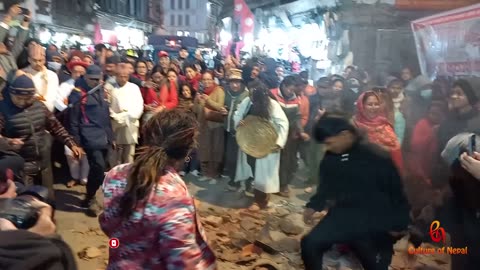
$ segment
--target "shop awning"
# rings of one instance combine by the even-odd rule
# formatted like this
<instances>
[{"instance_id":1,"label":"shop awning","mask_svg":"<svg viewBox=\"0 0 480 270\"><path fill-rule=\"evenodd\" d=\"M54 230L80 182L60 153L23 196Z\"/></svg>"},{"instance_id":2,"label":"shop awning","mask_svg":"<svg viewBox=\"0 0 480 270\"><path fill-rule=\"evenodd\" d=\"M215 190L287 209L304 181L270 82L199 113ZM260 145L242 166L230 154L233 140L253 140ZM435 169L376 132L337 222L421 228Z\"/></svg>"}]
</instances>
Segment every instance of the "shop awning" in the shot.
<instances>
[{"instance_id":1,"label":"shop awning","mask_svg":"<svg viewBox=\"0 0 480 270\"><path fill-rule=\"evenodd\" d=\"M49 29L50 29L55 32L60 33L70 34L81 35L88 35L92 33L94 32L88 30L94 26L91 27L85 26L85 29L79 29L68 27L63 26L55 24L35 23L34 24L34 25L39 26L44 26Z\"/></svg>"},{"instance_id":2,"label":"shop awning","mask_svg":"<svg viewBox=\"0 0 480 270\"><path fill-rule=\"evenodd\" d=\"M143 22L124 16L116 15L112 15L101 11L97 11L97 15L98 21L102 29L107 30L114 31L116 27L121 26L140 30L147 33L151 33L153 30L153 25Z\"/></svg>"}]
</instances>

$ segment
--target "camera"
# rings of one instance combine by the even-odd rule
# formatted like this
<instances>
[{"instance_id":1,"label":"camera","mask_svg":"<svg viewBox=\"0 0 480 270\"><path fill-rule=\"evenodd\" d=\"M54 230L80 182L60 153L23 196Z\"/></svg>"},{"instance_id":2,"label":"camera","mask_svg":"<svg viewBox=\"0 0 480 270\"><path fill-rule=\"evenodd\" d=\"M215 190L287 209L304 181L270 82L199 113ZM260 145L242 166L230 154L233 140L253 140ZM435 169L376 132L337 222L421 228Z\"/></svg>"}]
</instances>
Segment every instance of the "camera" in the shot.
<instances>
[{"instance_id":1,"label":"camera","mask_svg":"<svg viewBox=\"0 0 480 270\"><path fill-rule=\"evenodd\" d=\"M17 186L17 190L19 195L15 198L11 199L0 199L0 218L3 218L13 223L17 229L28 229L34 226L39 218L38 209L33 205L33 201L37 200L48 203L48 189L42 186L31 186L27 188L22 188L21 184L16 182Z\"/></svg>"}]
</instances>

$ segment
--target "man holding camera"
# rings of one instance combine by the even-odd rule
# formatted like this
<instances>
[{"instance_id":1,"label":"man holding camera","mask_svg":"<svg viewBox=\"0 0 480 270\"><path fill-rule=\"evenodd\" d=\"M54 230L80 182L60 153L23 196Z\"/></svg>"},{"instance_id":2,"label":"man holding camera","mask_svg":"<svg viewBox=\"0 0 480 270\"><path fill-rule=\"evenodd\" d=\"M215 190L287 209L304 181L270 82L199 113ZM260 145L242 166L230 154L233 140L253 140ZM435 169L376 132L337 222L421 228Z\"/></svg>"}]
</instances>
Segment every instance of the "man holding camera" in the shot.
<instances>
[{"instance_id":1,"label":"man holding camera","mask_svg":"<svg viewBox=\"0 0 480 270\"><path fill-rule=\"evenodd\" d=\"M56 235L56 226L53 220L53 208L48 204L44 202L45 198L35 192L35 189L27 190L17 196L16 192L17 188L15 182L8 178L6 182L8 187L7 191L0 194L0 240L0 269L64 269L73 270L77 269L72 252L68 245ZM3 176L8 175L7 170L1 169L0 174ZM31 224L31 226L26 226L26 224Z\"/></svg>"},{"instance_id":2,"label":"man holding camera","mask_svg":"<svg viewBox=\"0 0 480 270\"><path fill-rule=\"evenodd\" d=\"M68 133L61 124L42 102L36 99L35 94L35 87L33 81L26 75L21 75L14 80L3 93L4 98L0 103L0 131L14 151L20 155L25 161L25 183L28 187L34 184L41 184L48 188L50 198L54 199L53 182L50 160L45 158L50 150L46 141L47 131L54 136L61 140L64 144L70 148L78 159L83 155L83 150L77 146L74 140Z\"/></svg>"}]
</instances>

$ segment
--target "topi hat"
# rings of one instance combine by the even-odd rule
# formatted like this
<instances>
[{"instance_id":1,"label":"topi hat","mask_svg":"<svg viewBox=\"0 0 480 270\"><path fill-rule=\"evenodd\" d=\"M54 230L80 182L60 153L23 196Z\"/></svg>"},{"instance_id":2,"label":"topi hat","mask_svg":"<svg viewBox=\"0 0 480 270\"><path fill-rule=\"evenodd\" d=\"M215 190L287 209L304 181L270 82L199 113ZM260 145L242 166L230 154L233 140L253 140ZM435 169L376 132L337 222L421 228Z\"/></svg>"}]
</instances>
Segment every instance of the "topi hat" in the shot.
<instances>
[{"instance_id":1,"label":"topi hat","mask_svg":"<svg viewBox=\"0 0 480 270\"><path fill-rule=\"evenodd\" d=\"M242 70L238 69L236 69L232 68L231 70L230 68L230 74L228 78L228 80L232 81L233 80L238 80L242 81L243 79L242 74Z\"/></svg>"},{"instance_id":2,"label":"topi hat","mask_svg":"<svg viewBox=\"0 0 480 270\"><path fill-rule=\"evenodd\" d=\"M28 55L33 58L41 57L45 57L46 59L46 51L44 47L40 45L37 44L30 47L29 47L28 51Z\"/></svg>"}]
</instances>

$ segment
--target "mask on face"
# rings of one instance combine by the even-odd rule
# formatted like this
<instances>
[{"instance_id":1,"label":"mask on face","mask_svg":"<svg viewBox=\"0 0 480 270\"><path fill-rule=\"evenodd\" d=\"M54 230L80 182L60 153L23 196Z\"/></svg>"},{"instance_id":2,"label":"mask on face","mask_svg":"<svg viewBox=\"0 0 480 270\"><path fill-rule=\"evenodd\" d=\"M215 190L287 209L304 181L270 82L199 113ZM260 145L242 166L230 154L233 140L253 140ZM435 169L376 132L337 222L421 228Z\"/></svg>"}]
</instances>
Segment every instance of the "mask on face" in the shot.
<instances>
[{"instance_id":1,"label":"mask on face","mask_svg":"<svg viewBox=\"0 0 480 270\"><path fill-rule=\"evenodd\" d=\"M62 65L61 63L53 62L48 62L48 68L53 69L51 70L56 71L60 70L60 69Z\"/></svg>"},{"instance_id":2,"label":"mask on face","mask_svg":"<svg viewBox=\"0 0 480 270\"><path fill-rule=\"evenodd\" d=\"M426 90L422 90L421 89L420 94L424 99L430 99L432 96L432 91L433 93L432 89L424 89Z\"/></svg>"}]
</instances>

